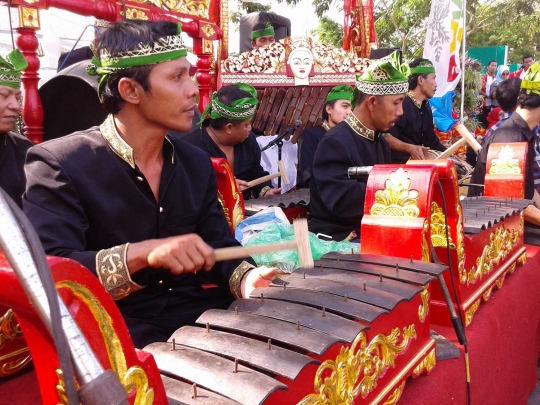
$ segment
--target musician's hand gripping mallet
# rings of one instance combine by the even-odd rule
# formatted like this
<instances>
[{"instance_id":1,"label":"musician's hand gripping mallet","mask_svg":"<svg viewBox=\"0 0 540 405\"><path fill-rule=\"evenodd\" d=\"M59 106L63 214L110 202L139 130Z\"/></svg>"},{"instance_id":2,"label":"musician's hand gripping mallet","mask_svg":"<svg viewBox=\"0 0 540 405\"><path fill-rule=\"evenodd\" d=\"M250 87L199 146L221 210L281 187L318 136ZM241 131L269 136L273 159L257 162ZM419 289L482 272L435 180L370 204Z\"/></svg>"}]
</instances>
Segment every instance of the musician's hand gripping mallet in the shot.
<instances>
[{"instance_id":1,"label":"musician's hand gripping mallet","mask_svg":"<svg viewBox=\"0 0 540 405\"><path fill-rule=\"evenodd\" d=\"M289 185L290 183L285 167L281 159L278 163L278 173L270 174L248 182L248 186L240 190L243 191L257 185L268 181L281 176L282 180L285 185Z\"/></svg>"}]
</instances>

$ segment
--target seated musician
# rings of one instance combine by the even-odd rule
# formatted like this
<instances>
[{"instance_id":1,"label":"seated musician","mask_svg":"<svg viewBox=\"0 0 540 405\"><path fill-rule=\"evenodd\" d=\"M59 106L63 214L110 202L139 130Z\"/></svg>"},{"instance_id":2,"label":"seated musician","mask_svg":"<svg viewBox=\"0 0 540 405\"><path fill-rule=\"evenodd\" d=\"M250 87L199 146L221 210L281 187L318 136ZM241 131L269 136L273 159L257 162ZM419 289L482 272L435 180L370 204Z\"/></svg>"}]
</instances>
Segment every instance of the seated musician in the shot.
<instances>
[{"instance_id":1,"label":"seated musician","mask_svg":"<svg viewBox=\"0 0 540 405\"><path fill-rule=\"evenodd\" d=\"M232 235L217 197L216 174L207 156L197 148L181 140L166 138L167 130L185 131L190 128L198 89L189 75L190 66L177 24L165 21L122 20L109 29L96 43L97 56L88 71L99 76L99 96L109 115L101 125L35 146L29 150L25 168L28 181L23 204L24 210L35 227L48 254L74 259L95 273L117 304L125 320L136 347L142 347L154 341L165 341L179 327L193 322L208 308L226 308L235 297L246 296L256 286L268 285L275 269L254 268L251 259L216 263L213 248L238 245Z\"/></svg>"},{"instance_id":2,"label":"seated musician","mask_svg":"<svg viewBox=\"0 0 540 405\"><path fill-rule=\"evenodd\" d=\"M240 190L248 186L248 182L269 174L261 167L261 151L253 133L251 133L251 121L258 103L256 90L252 86L242 83L225 86L213 94L211 102L202 114L202 126L187 135L183 139L203 150L211 157L226 158L233 169ZM243 191L244 199L263 197L281 193L279 189L273 189L270 180Z\"/></svg>"},{"instance_id":3,"label":"seated musician","mask_svg":"<svg viewBox=\"0 0 540 405\"><path fill-rule=\"evenodd\" d=\"M253 49L257 49L261 47L269 45L275 42L275 32L274 28L271 23L267 22L261 22L254 25L251 34L251 42Z\"/></svg>"},{"instance_id":4,"label":"seated musician","mask_svg":"<svg viewBox=\"0 0 540 405\"><path fill-rule=\"evenodd\" d=\"M27 150L34 144L23 136L12 131L17 123L21 109L21 93L20 72L27 67L27 63L20 50L14 50L8 55L7 60L0 57L0 185L13 200L21 207L21 204L26 182L23 168Z\"/></svg>"},{"instance_id":5,"label":"seated musician","mask_svg":"<svg viewBox=\"0 0 540 405\"><path fill-rule=\"evenodd\" d=\"M353 89L348 85L340 85L331 89L327 97L322 113L322 124L303 131L299 148L299 160L297 188L309 188L311 169L315 152L320 141L328 130L344 120L351 109L351 105Z\"/></svg>"},{"instance_id":6,"label":"seated musician","mask_svg":"<svg viewBox=\"0 0 540 405\"><path fill-rule=\"evenodd\" d=\"M528 147L525 176L525 198L534 200L536 206L531 205L524 212L525 220L536 225L540 225L540 202L540 194L535 190L534 183L535 155L537 137L535 131L540 122L540 62L536 62L529 69L528 73L521 82L521 89L518 97L516 110L504 123L485 139L482 149L478 157L473 175L470 183L484 184L486 172L486 165L489 148L492 143L523 142L528 142ZM476 195L477 191L469 189L469 196Z\"/></svg>"},{"instance_id":7,"label":"seated musician","mask_svg":"<svg viewBox=\"0 0 540 405\"><path fill-rule=\"evenodd\" d=\"M409 91L403 103L403 114L395 126L391 128L385 136L391 150L392 163L404 163L411 158L417 160L424 160L424 150L433 150L442 151L446 149L439 140L434 131L433 115L428 100L435 95L437 87L435 69L433 65L428 59L416 59L410 64Z\"/></svg>"},{"instance_id":8,"label":"seated musician","mask_svg":"<svg viewBox=\"0 0 540 405\"><path fill-rule=\"evenodd\" d=\"M360 223L363 216L366 187L366 181L359 181L348 178L348 168L354 166L370 166L383 163L390 163L390 149L382 134L391 128L403 113L402 103L408 90L408 82L404 72L407 67L400 64L398 56L396 52L389 56L380 60L368 68L362 76L357 76L355 102L355 107L348 115L345 120L329 130L324 136L316 150L312 168L310 190L310 230L315 233L322 233L330 236L335 240L344 240L354 231L360 236Z\"/></svg>"}]
</instances>

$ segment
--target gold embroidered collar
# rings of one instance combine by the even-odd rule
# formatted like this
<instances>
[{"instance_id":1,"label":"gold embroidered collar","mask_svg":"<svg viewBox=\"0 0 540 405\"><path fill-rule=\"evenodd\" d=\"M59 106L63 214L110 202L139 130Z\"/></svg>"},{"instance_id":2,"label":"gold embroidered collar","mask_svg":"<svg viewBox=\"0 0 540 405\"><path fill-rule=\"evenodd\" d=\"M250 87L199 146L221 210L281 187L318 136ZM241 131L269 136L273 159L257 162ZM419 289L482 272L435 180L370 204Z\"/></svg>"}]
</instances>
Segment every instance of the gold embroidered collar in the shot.
<instances>
[{"instance_id":1,"label":"gold embroidered collar","mask_svg":"<svg viewBox=\"0 0 540 405\"><path fill-rule=\"evenodd\" d=\"M126 143L118 133L114 122L114 118L113 114L109 114L104 122L100 126L100 132L107 143L114 153L127 163L134 169L136 167L133 154L133 150L130 145ZM174 157L175 153L174 146L167 136L164 138L168 141L172 148L171 159L171 163L174 164Z\"/></svg>"},{"instance_id":2,"label":"gold embroidered collar","mask_svg":"<svg viewBox=\"0 0 540 405\"><path fill-rule=\"evenodd\" d=\"M364 126L358 118L354 115L352 111L346 117L345 121L351 128L355 132L359 135L371 141L375 141L375 131L372 130Z\"/></svg>"},{"instance_id":3,"label":"gold embroidered collar","mask_svg":"<svg viewBox=\"0 0 540 405\"><path fill-rule=\"evenodd\" d=\"M421 109L423 104L423 102L418 100L410 90L407 94L407 95L418 109Z\"/></svg>"},{"instance_id":4,"label":"gold embroidered collar","mask_svg":"<svg viewBox=\"0 0 540 405\"><path fill-rule=\"evenodd\" d=\"M325 119L321 125L326 131L330 130L330 128L331 128L329 124Z\"/></svg>"}]
</instances>

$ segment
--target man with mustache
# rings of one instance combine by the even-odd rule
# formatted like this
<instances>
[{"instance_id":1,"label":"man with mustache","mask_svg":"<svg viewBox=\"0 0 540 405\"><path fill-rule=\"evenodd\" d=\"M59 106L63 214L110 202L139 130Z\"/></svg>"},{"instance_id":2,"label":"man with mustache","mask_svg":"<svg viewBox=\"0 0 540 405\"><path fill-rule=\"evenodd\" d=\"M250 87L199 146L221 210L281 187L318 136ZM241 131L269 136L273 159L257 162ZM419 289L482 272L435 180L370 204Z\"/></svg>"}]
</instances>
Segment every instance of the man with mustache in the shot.
<instances>
[{"instance_id":1,"label":"man with mustache","mask_svg":"<svg viewBox=\"0 0 540 405\"><path fill-rule=\"evenodd\" d=\"M435 95L437 87L435 69L430 60L419 58L410 63L409 86L409 91L403 103L403 114L393 127L389 129L385 135L386 140L390 146L392 163L405 163L408 159L424 160L424 151L430 149L440 151L446 150L435 133L432 112L428 100Z\"/></svg>"},{"instance_id":2,"label":"man with mustache","mask_svg":"<svg viewBox=\"0 0 540 405\"><path fill-rule=\"evenodd\" d=\"M390 148L382 134L390 129L403 113L402 103L408 90L408 82L405 74L408 69L406 65L401 65L398 54L395 52L389 56L379 60L367 69L364 74L356 77L356 89L353 97L355 108L347 115L346 119L329 130L320 142L316 150L311 173L310 194L310 227L312 232L325 234L336 240L343 240L353 232L360 236L360 223L363 216L366 187L366 181L359 181L348 178L347 169L353 166L371 166L377 164L390 163Z\"/></svg>"},{"instance_id":3,"label":"man with mustache","mask_svg":"<svg viewBox=\"0 0 540 405\"><path fill-rule=\"evenodd\" d=\"M22 53L18 50L14 50L8 55L6 59L0 57L0 187L4 189L9 196L20 206L22 202L22 196L24 192L26 182L23 167L27 150L34 144L23 136L14 132L13 131L20 113L21 107L21 99L22 95L21 91L20 72L27 67L27 63Z\"/></svg>"},{"instance_id":4,"label":"man with mustache","mask_svg":"<svg viewBox=\"0 0 540 405\"><path fill-rule=\"evenodd\" d=\"M190 68L178 23L123 20L110 28L96 43L96 56L88 72L99 76L98 94L109 115L101 125L35 146L29 150L25 167L28 181L23 207L35 227L48 254L74 259L95 273L117 304L125 320L135 345L139 348L156 341L165 341L181 326L192 323L207 309L228 307L235 297L247 297L256 286L268 286L276 269L255 268L252 261L232 260L216 264L214 248L239 245L232 235L217 197L216 176L210 161L204 152L186 142L166 137L168 129L181 132L189 130L196 107L197 87L189 75Z\"/></svg>"}]
</instances>

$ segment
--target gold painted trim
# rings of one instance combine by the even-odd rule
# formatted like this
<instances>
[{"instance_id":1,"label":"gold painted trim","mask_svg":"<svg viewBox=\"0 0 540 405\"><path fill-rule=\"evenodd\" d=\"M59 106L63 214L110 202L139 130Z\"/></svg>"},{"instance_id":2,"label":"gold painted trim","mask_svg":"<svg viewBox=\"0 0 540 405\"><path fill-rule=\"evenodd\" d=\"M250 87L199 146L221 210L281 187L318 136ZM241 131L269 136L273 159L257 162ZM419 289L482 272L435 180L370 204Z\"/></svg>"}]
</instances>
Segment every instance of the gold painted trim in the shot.
<instances>
[{"instance_id":1,"label":"gold painted trim","mask_svg":"<svg viewBox=\"0 0 540 405\"><path fill-rule=\"evenodd\" d=\"M7 359L29 351L29 349L28 347L24 347L19 349L2 356L0 356L0 361L6 360Z\"/></svg>"},{"instance_id":2,"label":"gold painted trim","mask_svg":"<svg viewBox=\"0 0 540 405\"><path fill-rule=\"evenodd\" d=\"M469 326L472 321L474 315L478 309L480 304L480 300L478 300L470 307L465 311L465 325L466 327Z\"/></svg>"},{"instance_id":3,"label":"gold painted trim","mask_svg":"<svg viewBox=\"0 0 540 405\"><path fill-rule=\"evenodd\" d=\"M431 242L434 247L447 247L447 241L446 234L448 231L448 238L450 246L450 249L456 249L456 245L452 242L451 231L450 226L445 225L446 218L442 210L434 200L431 206L431 222L430 226Z\"/></svg>"},{"instance_id":4,"label":"gold painted trim","mask_svg":"<svg viewBox=\"0 0 540 405\"><path fill-rule=\"evenodd\" d=\"M238 190L235 180L235 177L232 171L230 164L223 162L221 165L227 173L229 180L230 180L231 190L233 190L233 195L232 195L235 200L235 205L233 209L232 215L231 219L233 228L234 230L238 224L243 220L244 220L244 216L242 208L242 199L241 194Z\"/></svg>"},{"instance_id":5,"label":"gold painted trim","mask_svg":"<svg viewBox=\"0 0 540 405\"><path fill-rule=\"evenodd\" d=\"M8 309L4 315L0 319L0 349L8 342L17 339L22 338L23 334L19 324L12 310L13 309Z\"/></svg>"},{"instance_id":6,"label":"gold painted trim","mask_svg":"<svg viewBox=\"0 0 540 405\"><path fill-rule=\"evenodd\" d=\"M342 346L341 350L336 359L324 361L318 369L315 377L314 386L315 393L304 397L297 405L304 405L327 404L329 399L334 404L350 405L359 394L364 399L377 385L377 381L389 367L395 367L395 357L406 350L411 339L416 339L415 324L403 328L403 332L398 328L393 329L390 335L378 334L368 344L367 335L363 332L359 333L349 348ZM397 344L400 334L402 334L401 343ZM330 376L323 379L323 375L327 375L331 372Z\"/></svg>"},{"instance_id":7,"label":"gold painted trim","mask_svg":"<svg viewBox=\"0 0 540 405\"><path fill-rule=\"evenodd\" d=\"M422 235L422 261L427 262L431 262L430 257L430 251L428 242L427 238L428 232L428 221L426 220L425 219L424 223Z\"/></svg>"},{"instance_id":8,"label":"gold painted trim","mask_svg":"<svg viewBox=\"0 0 540 405\"><path fill-rule=\"evenodd\" d=\"M6 376L11 375L17 372L25 367L31 360L31 355L26 356L26 357L3 364L1 368L0 369L0 376L2 375Z\"/></svg>"},{"instance_id":9,"label":"gold painted trim","mask_svg":"<svg viewBox=\"0 0 540 405\"><path fill-rule=\"evenodd\" d=\"M249 263L250 262L243 261L233 272L229 280L229 284L230 290L233 295L236 299L242 298L241 289L241 284L242 280L246 273L255 268L256 267ZM247 296L243 298L248 298Z\"/></svg>"},{"instance_id":10,"label":"gold painted trim","mask_svg":"<svg viewBox=\"0 0 540 405\"><path fill-rule=\"evenodd\" d=\"M514 247L520 236L519 232L513 229L507 230L502 226L490 234L490 244L485 247L481 256L476 259L476 265L471 268L468 274L467 280L467 284L473 284L482 279L482 276L490 273L493 269L494 264L498 264L500 261L505 259L508 254Z\"/></svg>"},{"instance_id":11,"label":"gold painted trim","mask_svg":"<svg viewBox=\"0 0 540 405\"><path fill-rule=\"evenodd\" d=\"M429 290L425 287L423 287L423 291L420 294L422 302L422 305L419 306L418 311L418 316L421 323L423 323L426 319L429 312L429 296L430 298Z\"/></svg>"},{"instance_id":12,"label":"gold painted trim","mask_svg":"<svg viewBox=\"0 0 540 405\"><path fill-rule=\"evenodd\" d=\"M486 281L484 285L488 286L493 284L511 265L513 263L517 260L518 257L522 255L522 253L526 251L526 249L523 245L519 250L510 257L505 264L501 266L497 272L490 274L490 278ZM463 308L467 308L483 294L483 290L479 289L474 293L462 304Z\"/></svg>"},{"instance_id":13,"label":"gold painted trim","mask_svg":"<svg viewBox=\"0 0 540 405\"><path fill-rule=\"evenodd\" d=\"M423 361L423 359L429 351L435 348L435 341L430 338L424 347L405 365L379 393L376 398L371 401L369 405L378 405L382 400L395 387L397 383L407 375L414 367L418 365L420 361Z\"/></svg>"},{"instance_id":14,"label":"gold painted trim","mask_svg":"<svg viewBox=\"0 0 540 405\"><path fill-rule=\"evenodd\" d=\"M148 384L148 378L145 372L140 366L136 365L128 369L122 346L113 326L112 319L96 297L84 286L78 283L71 281L63 281L56 284L57 288L65 288L70 290L77 297L87 305L98 325L102 336L110 363L113 370L119 377L122 384L128 393L136 386L136 397L133 405L151 405L154 400L154 390Z\"/></svg>"},{"instance_id":15,"label":"gold painted trim","mask_svg":"<svg viewBox=\"0 0 540 405\"><path fill-rule=\"evenodd\" d=\"M215 33L215 31L213 27L209 24L204 24L206 25L201 26L201 30L205 33L207 37L210 37L214 35Z\"/></svg>"},{"instance_id":16,"label":"gold painted trim","mask_svg":"<svg viewBox=\"0 0 540 405\"><path fill-rule=\"evenodd\" d=\"M489 174L501 175L512 174L521 174L521 170L519 166L519 159L514 158L515 153L513 149L508 145L504 145L500 150L497 158L494 158L491 163Z\"/></svg>"},{"instance_id":17,"label":"gold painted trim","mask_svg":"<svg viewBox=\"0 0 540 405\"><path fill-rule=\"evenodd\" d=\"M376 190L375 197L375 201L370 210L370 215L407 217L418 217L420 212L418 205L418 200L419 194L417 190L410 190L411 182L407 172L402 167L391 173L385 183L385 190Z\"/></svg>"},{"instance_id":18,"label":"gold painted trim","mask_svg":"<svg viewBox=\"0 0 540 405\"><path fill-rule=\"evenodd\" d=\"M491 294L494 287L493 285L487 289L482 295L484 302L487 302L489 299Z\"/></svg>"},{"instance_id":19,"label":"gold painted trim","mask_svg":"<svg viewBox=\"0 0 540 405\"><path fill-rule=\"evenodd\" d=\"M35 8L27 7L23 6L19 6L19 24L21 27L30 28L37 30L41 29L40 28L40 21L39 10Z\"/></svg>"},{"instance_id":20,"label":"gold painted trim","mask_svg":"<svg viewBox=\"0 0 540 405\"><path fill-rule=\"evenodd\" d=\"M133 154L133 150L130 145L126 143L123 139L118 133L114 122L114 118L113 114L109 114L104 122L100 126L100 131L107 144L111 148L114 153L127 163L135 170L135 163Z\"/></svg>"},{"instance_id":21,"label":"gold painted trim","mask_svg":"<svg viewBox=\"0 0 540 405\"><path fill-rule=\"evenodd\" d=\"M465 267L464 231L463 224L463 217L461 204L458 200L456 210L458 216L458 220L456 226L456 250L458 265L458 272L461 283L466 283L467 279L467 273ZM457 194L459 199L459 192L458 194Z\"/></svg>"},{"instance_id":22,"label":"gold painted trim","mask_svg":"<svg viewBox=\"0 0 540 405\"><path fill-rule=\"evenodd\" d=\"M149 20L149 19L145 12L141 10L133 8L128 8L126 11L127 19L142 20ZM120 11L120 15L124 15L123 11Z\"/></svg>"},{"instance_id":23,"label":"gold painted trim","mask_svg":"<svg viewBox=\"0 0 540 405\"><path fill-rule=\"evenodd\" d=\"M184 14L186 14L197 17L201 17L207 19L209 18L209 8L210 0L131 0L134 2L140 4L158 7L162 9Z\"/></svg>"},{"instance_id":24,"label":"gold painted trim","mask_svg":"<svg viewBox=\"0 0 540 405\"><path fill-rule=\"evenodd\" d=\"M517 263L520 265L524 265L526 263L527 259L527 255L526 251L517 259Z\"/></svg>"},{"instance_id":25,"label":"gold painted trim","mask_svg":"<svg viewBox=\"0 0 540 405\"><path fill-rule=\"evenodd\" d=\"M371 141L375 141L375 131L372 130L364 126L360 120L356 116L351 110L345 119L345 121L355 133Z\"/></svg>"},{"instance_id":26,"label":"gold painted trim","mask_svg":"<svg viewBox=\"0 0 540 405\"><path fill-rule=\"evenodd\" d=\"M402 394L406 383L406 381L403 381L402 384L397 387L394 391L387 399L384 403L383 405L393 405L397 404L397 403L401 397Z\"/></svg>"},{"instance_id":27,"label":"gold painted trim","mask_svg":"<svg viewBox=\"0 0 540 405\"><path fill-rule=\"evenodd\" d=\"M330 130L331 128L329 124L326 120L324 120L321 125L326 131Z\"/></svg>"},{"instance_id":28,"label":"gold painted trim","mask_svg":"<svg viewBox=\"0 0 540 405\"><path fill-rule=\"evenodd\" d=\"M434 347L427 355L418 365L413 371L413 376L416 377L420 376L423 372L428 373L435 367L437 361L436 358L436 350Z\"/></svg>"}]
</instances>

